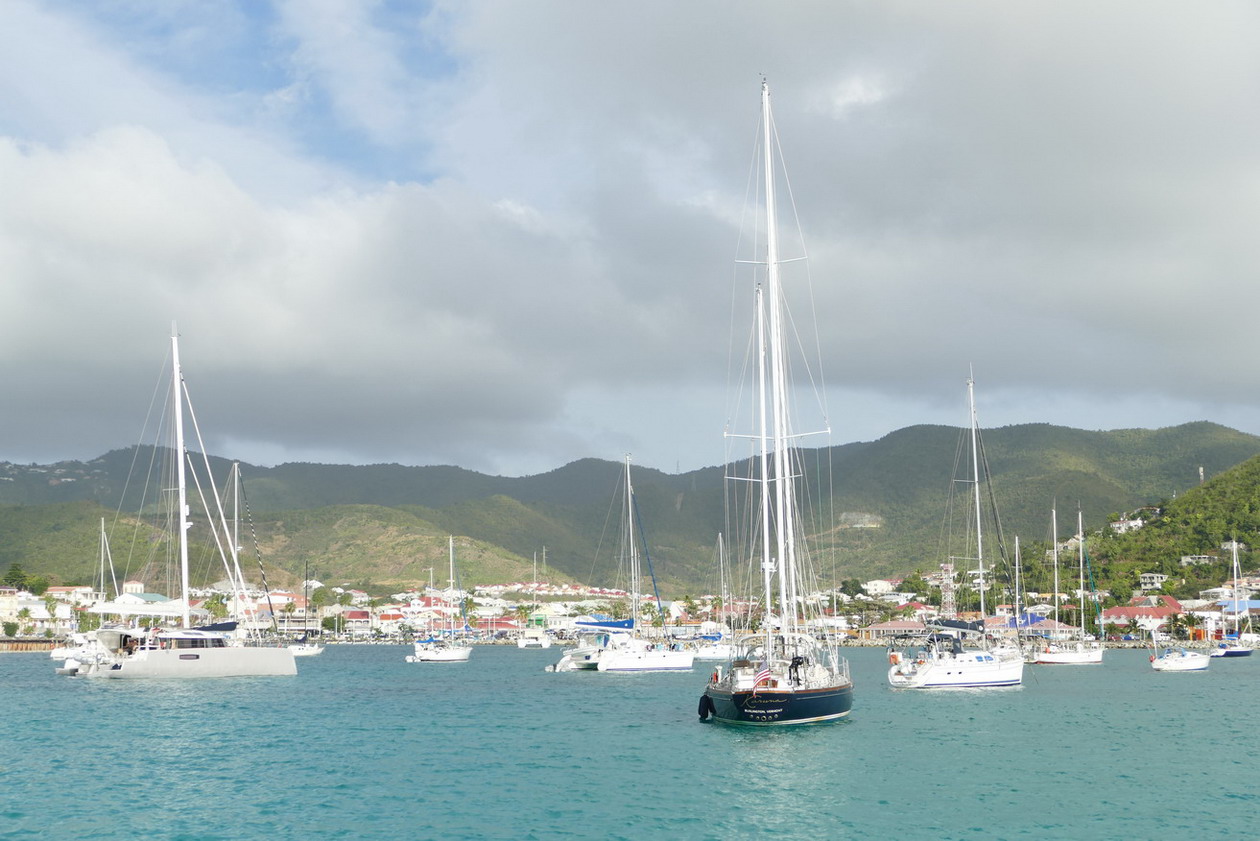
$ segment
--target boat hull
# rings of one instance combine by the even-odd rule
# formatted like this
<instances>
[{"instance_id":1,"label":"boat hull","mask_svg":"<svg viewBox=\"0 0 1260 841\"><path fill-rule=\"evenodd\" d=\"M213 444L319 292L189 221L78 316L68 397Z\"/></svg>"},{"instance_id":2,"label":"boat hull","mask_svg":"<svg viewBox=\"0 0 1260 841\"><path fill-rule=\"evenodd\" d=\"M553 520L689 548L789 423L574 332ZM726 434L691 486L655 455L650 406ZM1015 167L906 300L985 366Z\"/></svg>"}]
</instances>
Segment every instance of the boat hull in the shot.
<instances>
[{"instance_id":1,"label":"boat hull","mask_svg":"<svg viewBox=\"0 0 1260 841\"><path fill-rule=\"evenodd\" d=\"M1241 657L1250 656L1254 650L1250 647L1236 646L1224 646L1211 650L1211 657Z\"/></svg>"},{"instance_id":2,"label":"boat hull","mask_svg":"<svg viewBox=\"0 0 1260 841\"><path fill-rule=\"evenodd\" d=\"M1103 649L1099 647L1083 647L1065 648L1052 645L1044 647L1037 652L1033 662L1042 665L1076 665L1099 664L1103 663Z\"/></svg>"},{"instance_id":3,"label":"boat hull","mask_svg":"<svg viewBox=\"0 0 1260 841\"><path fill-rule=\"evenodd\" d=\"M947 655L940 657L896 662L889 668L888 679L891 688L905 689L992 688L1016 686L1021 685L1024 662L1021 656L998 656L984 652L973 652L967 651L956 657Z\"/></svg>"},{"instance_id":4,"label":"boat hull","mask_svg":"<svg viewBox=\"0 0 1260 841\"><path fill-rule=\"evenodd\" d=\"M853 688L851 683L836 686L795 690L768 689L731 691L712 684L707 688L701 702L703 712L707 709L713 720L719 723L748 726L786 726L825 723L839 720L848 715L852 708Z\"/></svg>"},{"instance_id":5,"label":"boat hull","mask_svg":"<svg viewBox=\"0 0 1260 841\"><path fill-rule=\"evenodd\" d=\"M607 672L683 671L691 671L694 663L694 656L692 651L658 650L627 650L605 649L598 657L597 670Z\"/></svg>"},{"instance_id":6,"label":"boat hull","mask_svg":"<svg viewBox=\"0 0 1260 841\"><path fill-rule=\"evenodd\" d=\"M1151 655L1151 665L1154 670L1164 672L1178 672L1207 670L1211 659L1206 652L1179 651L1172 651L1159 656Z\"/></svg>"},{"instance_id":7,"label":"boat hull","mask_svg":"<svg viewBox=\"0 0 1260 841\"><path fill-rule=\"evenodd\" d=\"M694 649L694 659L704 661L718 661L725 662L732 659L734 650L732 645L728 643L711 643L699 646Z\"/></svg>"},{"instance_id":8,"label":"boat hull","mask_svg":"<svg viewBox=\"0 0 1260 841\"><path fill-rule=\"evenodd\" d=\"M189 678L255 676L285 676L297 674L293 653L286 648L244 647L223 647L219 648L143 650L115 661L89 665L78 668L78 674L112 679Z\"/></svg>"},{"instance_id":9,"label":"boat hull","mask_svg":"<svg viewBox=\"0 0 1260 841\"><path fill-rule=\"evenodd\" d=\"M458 646L423 649L419 646L415 646L414 654L404 658L408 662L465 662L469 660L472 651L471 647Z\"/></svg>"}]
</instances>

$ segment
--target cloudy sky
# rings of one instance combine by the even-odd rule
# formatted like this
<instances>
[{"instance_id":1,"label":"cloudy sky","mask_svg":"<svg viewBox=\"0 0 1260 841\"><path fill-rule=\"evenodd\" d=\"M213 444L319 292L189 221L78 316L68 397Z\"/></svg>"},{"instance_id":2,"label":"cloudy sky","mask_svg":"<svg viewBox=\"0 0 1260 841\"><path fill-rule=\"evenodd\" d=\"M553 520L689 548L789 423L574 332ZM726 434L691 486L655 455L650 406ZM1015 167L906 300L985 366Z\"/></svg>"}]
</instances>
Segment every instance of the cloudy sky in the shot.
<instances>
[{"instance_id":1,"label":"cloudy sky","mask_svg":"<svg viewBox=\"0 0 1260 841\"><path fill-rule=\"evenodd\" d=\"M289 461L445 464L510 475L542 472L587 455L682 471L721 462L728 405L734 263L757 124L762 74L770 80L780 137L807 248L835 443L874 439L911 424L966 422L964 380L973 365L983 426L1042 421L1088 429L1160 427L1204 418L1260 435L1260 283L1260 7L1253 3L1049 2L399 2L345 0L6 0L0 13L0 459L20 462L86 458L138 442L177 321L186 378L211 451L263 465Z\"/></svg>"}]
</instances>

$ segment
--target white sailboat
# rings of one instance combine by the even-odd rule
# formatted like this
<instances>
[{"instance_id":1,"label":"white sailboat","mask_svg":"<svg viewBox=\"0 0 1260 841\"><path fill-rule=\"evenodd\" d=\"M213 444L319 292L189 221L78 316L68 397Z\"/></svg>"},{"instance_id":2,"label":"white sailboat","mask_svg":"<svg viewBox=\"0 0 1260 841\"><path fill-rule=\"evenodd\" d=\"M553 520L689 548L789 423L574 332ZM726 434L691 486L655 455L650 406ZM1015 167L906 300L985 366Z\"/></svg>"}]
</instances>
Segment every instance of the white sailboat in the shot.
<instances>
[{"instance_id":1,"label":"white sailboat","mask_svg":"<svg viewBox=\"0 0 1260 841\"><path fill-rule=\"evenodd\" d=\"M527 626L521 630L517 643L518 648L539 648L546 649L551 647L551 640L544 628L531 626L528 623L537 612L537 591L539 578L537 571L537 556L535 552L534 558L533 587L532 591L530 620L527 620ZM546 547L543 546L543 565L545 574L546 558Z\"/></svg>"},{"instance_id":2,"label":"white sailboat","mask_svg":"<svg viewBox=\"0 0 1260 841\"><path fill-rule=\"evenodd\" d=\"M629 579L630 618L601 625L586 625L576 646L566 652L556 664L546 667L548 671L650 672L674 672L691 671L694 660L694 652L685 648L681 643L663 638L653 639L642 632L641 601L641 566L639 545L635 538L637 520L630 466L630 457L626 455L623 487L625 499L622 508L621 547L621 563Z\"/></svg>"},{"instance_id":3,"label":"white sailboat","mask_svg":"<svg viewBox=\"0 0 1260 841\"><path fill-rule=\"evenodd\" d=\"M1252 647L1242 641L1244 623L1250 631L1250 623L1249 614L1245 624L1240 616L1241 612L1240 604L1241 574L1238 556L1238 542L1235 538L1231 542L1232 554L1233 608L1231 619L1233 627L1232 633L1226 631L1223 638L1216 647L1211 650L1211 656L1221 658L1235 658L1249 656L1254 652Z\"/></svg>"},{"instance_id":4,"label":"white sailboat","mask_svg":"<svg viewBox=\"0 0 1260 841\"><path fill-rule=\"evenodd\" d=\"M692 642L695 659L699 661L729 661L734 653L734 648L730 642L729 629L720 622L715 620L702 624L700 636ZM719 579L719 591L722 606L727 607L730 602L730 589L728 585L725 552L723 537L720 532L717 539L716 551Z\"/></svg>"},{"instance_id":5,"label":"white sailboat","mask_svg":"<svg viewBox=\"0 0 1260 841\"><path fill-rule=\"evenodd\" d=\"M304 657L317 656L323 653L324 646L310 639L310 633L309 620L311 616L309 564L309 556L304 556L303 588L304 608L304 632L301 638L294 642L290 643L288 647L295 657ZM317 621L316 629L320 628Z\"/></svg>"},{"instance_id":6,"label":"white sailboat","mask_svg":"<svg viewBox=\"0 0 1260 841\"><path fill-rule=\"evenodd\" d=\"M1081 665L1102 663L1104 649L1101 642L1087 640L1085 612L1085 605L1087 593L1085 586L1085 538L1082 513L1078 508L1078 592L1079 636L1075 641L1046 642L1036 653L1035 663L1040 664ZM1056 544L1055 552L1056 600L1056 620L1058 607L1057 529L1053 538Z\"/></svg>"},{"instance_id":7,"label":"white sailboat","mask_svg":"<svg viewBox=\"0 0 1260 841\"><path fill-rule=\"evenodd\" d=\"M423 662L463 662L468 661L472 652L472 646L466 642L456 638L457 629L455 617L460 611L449 609L443 634L414 642L413 647L413 654L406 656L405 660L410 663ZM455 554L452 534L448 539L449 570L449 594L452 601L459 597L455 582Z\"/></svg>"},{"instance_id":8,"label":"white sailboat","mask_svg":"<svg viewBox=\"0 0 1260 841\"><path fill-rule=\"evenodd\" d=\"M1202 671L1208 668L1212 659L1207 652L1183 647L1161 647L1155 639L1155 631L1151 627L1152 653L1149 659L1154 670L1164 672Z\"/></svg>"},{"instance_id":9,"label":"white sailboat","mask_svg":"<svg viewBox=\"0 0 1260 841\"><path fill-rule=\"evenodd\" d=\"M610 632L597 658L597 671L606 672L689 671L693 667L694 654L675 641L649 638L642 630L641 601L642 575L639 545L635 538L637 520L630 466L630 455L625 457L625 492L624 525L622 535L623 558L629 578L631 627L625 632Z\"/></svg>"},{"instance_id":10,"label":"white sailboat","mask_svg":"<svg viewBox=\"0 0 1260 841\"><path fill-rule=\"evenodd\" d=\"M115 595L119 592L113 569L104 517L101 517L99 529L99 570L94 580L92 601L96 604L104 604L109 597L109 585L112 581ZM76 632L71 633L66 643L53 648L50 652L50 659L76 664L92 658L97 648L94 632ZM57 672L64 674L75 674L78 670L77 665L63 666Z\"/></svg>"},{"instance_id":11,"label":"white sailboat","mask_svg":"<svg viewBox=\"0 0 1260 841\"><path fill-rule=\"evenodd\" d=\"M897 689L981 688L1014 686L1021 684L1025 659L1018 646L990 639L984 626L986 581L980 473L981 451L974 395L974 379L967 379L970 426L970 456L972 497L975 518L971 525L974 531L981 619L972 623L945 618L928 624L931 633L921 642L902 651L889 648L888 684Z\"/></svg>"},{"instance_id":12,"label":"white sailboat","mask_svg":"<svg viewBox=\"0 0 1260 841\"><path fill-rule=\"evenodd\" d=\"M731 660L714 671L699 702L699 717L729 724L760 726L797 725L835 721L850 714L854 690L847 663L830 628L818 623L817 603L808 598L812 582L807 565L809 557L800 520L804 506L800 504L798 485L805 473L794 427L793 386L789 363L791 322L783 287L776 190L776 137L768 85L763 81L761 93L761 142L765 212L764 249L753 262L757 275L753 284L755 360L750 370L755 378L754 432L746 437L752 448L747 488L756 495L749 507L749 534L756 534L755 559L761 570L763 628L737 638Z\"/></svg>"},{"instance_id":13,"label":"white sailboat","mask_svg":"<svg viewBox=\"0 0 1260 841\"><path fill-rule=\"evenodd\" d=\"M172 428L174 439L171 450L175 461L177 503L175 515L182 597L172 608L178 610L179 627L122 628L108 627L95 631L91 653L82 653L82 659L69 659L59 671L63 673L119 679L148 678L183 678L293 675L297 671L292 653L285 647L243 645L221 632L193 628L190 609L188 532L190 528L187 494L188 465L191 456L185 444L186 387L181 370L177 333L172 329L171 343L172 365ZM226 523L221 516L214 528L215 542L221 547L232 536L226 533ZM209 460L203 443L200 448L209 482Z\"/></svg>"}]
</instances>

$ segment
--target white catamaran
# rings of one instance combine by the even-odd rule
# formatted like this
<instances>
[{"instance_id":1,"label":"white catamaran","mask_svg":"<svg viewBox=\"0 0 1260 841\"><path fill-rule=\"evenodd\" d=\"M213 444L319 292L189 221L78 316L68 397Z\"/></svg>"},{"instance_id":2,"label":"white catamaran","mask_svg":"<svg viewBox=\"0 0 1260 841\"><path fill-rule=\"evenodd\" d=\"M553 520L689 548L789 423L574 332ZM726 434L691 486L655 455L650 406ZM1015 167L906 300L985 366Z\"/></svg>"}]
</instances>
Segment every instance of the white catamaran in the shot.
<instances>
[{"instance_id":1,"label":"white catamaran","mask_svg":"<svg viewBox=\"0 0 1260 841\"><path fill-rule=\"evenodd\" d=\"M186 408L187 394L181 368L177 333L172 329L171 343L172 365L171 428L174 438L171 450L175 464L176 509L174 516L182 592L182 599L163 612L170 627L103 627L89 637L88 645L79 649L58 671L64 674L121 679L144 678L184 678L294 675L296 671L293 653L283 646L245 645L221 631L194 628L191 617L189 578L189 543L188 467L192 457L185 444L184 427L186 410L196 431L196 420ZM220 506L213 533L236 589L239 569L234 571L222 548L233 539ZM209 459L200 440L201 458L213 492L213 480L209 478ZM215 520L206 505L208 518Z\"/></svg>"}]
</instances>

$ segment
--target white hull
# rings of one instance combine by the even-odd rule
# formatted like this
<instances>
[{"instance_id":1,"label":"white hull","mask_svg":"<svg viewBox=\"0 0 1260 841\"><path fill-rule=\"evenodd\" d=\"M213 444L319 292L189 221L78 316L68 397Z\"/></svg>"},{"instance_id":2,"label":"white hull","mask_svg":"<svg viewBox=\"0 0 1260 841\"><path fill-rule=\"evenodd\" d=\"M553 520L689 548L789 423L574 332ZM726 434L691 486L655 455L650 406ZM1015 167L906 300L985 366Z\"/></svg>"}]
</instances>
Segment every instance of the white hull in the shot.
<instances>
[{"instance_id":1,"label":"white hull","mask_svg":"<svg viewBox=\"0 0 1260 841\"><path fill-rule=\"evenodd\" d=\"M1210 651L1212 657L1239 657L1250 656L1254 649L1250 646L1231 644L1222 644Z\"/></svg>"},{"instance_id":2,"label":"white hull","mask_svg":"<svg viewBox=\"0 0 1260 841\"><path fill-rule=\"evenodd\" d=\"M1207 669L1210 663L1210 657L1206 652L1183 650L1168 650L1159 655L1151 655L1151 662L1152 668L1157 671L1198 671Z\"/></svg>"},{"instance_id":3,"label":"white hull","mask_svg":"<svg viewBox=\"0 0 1260 841\"><path fill-rule=\"evenodd\" d=\"M652 671L691 671L694 661L694 651L668 647L621 631L584 637L587 643L571 649L553 666L549 667L547 671L600 671L609 672ZM597 640L594 644L589 643L591 639Z\"/></svg>"},{"instance_id":4,"label":"white hull","mask_svg":"<svg viewBox=\"0 0 1260 841\"><path fill-rule=\"evenodd\" d=\"M74 673L83 676L116 679L237 677L242 676L285 676L297 674L293 654L286 648L236 647L195 649L143 649L129 655L87 663L79 663ZM65 669L74 668L73 661L66 661Z\"/></svg>"},{"instance_id":5,"label":"white hull","mask_svg":"<svg viewBox=\"0 0 1260 841\"><path fill-rule=\"evenodd\" d=\"M293 654L287 647L261 647L229 645L222 634L195 630L150 631L110 628L97 631L95 637L73 657L66 660L57 673L63 674L116 679L236 677L241 676L289 676L297 673Z\"/></svg>"},{"instance_id":6,"label":"white hull","mask_svg":"<svg viewBox=\"0 0 1260 841\"><path fill-rule=\"evenodd\" d=\"M689 671L693 668L694 656L692 652L663 649L633 650L624 650L606 649L599 657L597 667L598 671L611 672L680 671Z\"/></svg>"},{"instance_id":7,"label":"white hull","mask_svg":"<svg viewBox=\"0 0 1260 841\"><path fill-rule=\"evenodd\" d=\"M547 669L550 671L560 672L586 670L597 670L599 657L602 648L591 646L580 646L572 649L565 653L557 663Z\"/></svg>"},{"instance_id":8,"label":"white hull","mask_svg":"<svg viewBox=\"0 0 1260 841\"><path fill-rule=\"evenodd\" d=\"M406 657L406 662L464 662L469 660L473 647L457 645L414 643L414 654Z\"/></svg>"},{"instance_id":9,"label":"white hull","mask_svg":"<svg viewBox=\"0 0 1260 841\"><path fill-rule=\"evenodd\" d=\"M551 640L545 633L531 633L527 632L517 639L517 647L522 649L527 648L532 648L547 649L551 647Z\"/></svg>"},{"instance_id":10,"label":"white hull","mask_svg":"<svg viewBox=\"0 0 1260 841\"><path fill-rule=\"evenodd\" d=\"M1104 649L1100 646L1090 646L1078 644L1070 647L1051 644L1039 649L1036 653L1033 662L1037 664L1083 665L1088 664L1101 664L1103 660L1103 653Z\"/></svg>"},{"instance_id":11,"label":"white hull","mask_svg":"<svg viewBox=\"0 0 1260 841\"><path fill-rule=\"evenodd\" d=\"M957 654L946 652L914 659L906 658L891 665L887 676L890 686L899 689L985 688L1021 685L1024 660L1017 652L1006 651L965 650Z\"/></svg>"},{"instance_id":12,"label":"white hull","mask_svg":"<svg viewBox=\"0 0 1260 841\"><path fill-rule=\"evenodd\" d=\"M699 646L694 651L694 659L701 661L720 661L724 662L732 659L734 650L732 645L728 643L711 643Z\"/></svg>"},{"instance_id":13,"label":"white hull","mask_svg":"<svg viewBox=\"0 0 1260 841\"><path fill-rule=\"evenodd\" d=\"M295 657L316 656L323 652L324 648L322 645L308 644L291 644L288 647Z\"/></svg>"}]
</instances>

